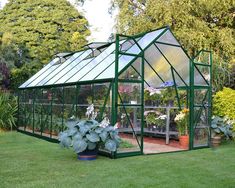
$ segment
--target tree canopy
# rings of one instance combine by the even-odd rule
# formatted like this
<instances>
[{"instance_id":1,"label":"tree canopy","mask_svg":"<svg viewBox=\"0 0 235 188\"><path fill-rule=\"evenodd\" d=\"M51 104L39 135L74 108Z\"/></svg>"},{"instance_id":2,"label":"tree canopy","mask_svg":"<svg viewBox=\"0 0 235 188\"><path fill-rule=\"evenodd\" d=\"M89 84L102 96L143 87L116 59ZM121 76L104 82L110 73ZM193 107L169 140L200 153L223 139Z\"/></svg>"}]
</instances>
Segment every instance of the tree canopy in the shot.
<instances>
[{"instance_id":1,"label":"tree canopy","mask_svg":"<svg viewBox=\"0 0 235 188\"><path fill-rule=\"evenodd\" d=\"M0 9L0 32L12 34L12 42L16 44L19 49L19 45L24 45L29 51L29 55L32 59L37 60L43 63L47 63L56 52L77 50L87 43L86 38L90 33L89 29L87 28L88 24L87 20L68 2L65 0L9 0L9 1L1 11Z\"/></svg>"},{"instance_id":2,"label":"tree canopy","mask_svg":"<svg viewBox=\"0 0 235 188\"><path fill-rule=\"evenodd\" d=\"M211 1L201 0L196 1L192 0L171 0L167 1L163 0L113 0L115 6L119 7L119 14L117 20L117 28L119 33L134 34L141 32L146 31L167 25L169 25L178 39L188 51L188 53L192 56L196 54L199 49L211 49L214 54L214 84L216 88L220 88L229 81L230 86L234 86L228 75L231 75L232 67L235 66L235 35L234 31L235 25L235 2L232 0L220 1L222 0L209 0Z\"/></svg>"}]
</instances>

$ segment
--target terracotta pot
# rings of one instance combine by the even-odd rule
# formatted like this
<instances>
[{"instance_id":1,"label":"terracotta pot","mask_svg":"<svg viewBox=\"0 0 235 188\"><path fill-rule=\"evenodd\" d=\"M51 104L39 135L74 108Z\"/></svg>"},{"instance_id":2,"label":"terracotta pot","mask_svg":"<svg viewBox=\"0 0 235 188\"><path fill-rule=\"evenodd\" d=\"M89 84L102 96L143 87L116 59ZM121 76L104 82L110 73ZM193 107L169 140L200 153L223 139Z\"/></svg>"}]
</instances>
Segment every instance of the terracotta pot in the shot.
<instances>
[{"instance_id":1,"label":"terracotta pot","mask_svg":"<svg viewBox=\"0 0 235 188\"><path fill-rule=\"evenodd\" d=\"M179 136L179 143L181 147L182 145L182 148L188 149L189 143L189 135L181 135L183 136Z\"/></svg>"},{"instance_id":2,"label":"terracotta pot","mask_svg":"<svg viewBox=\"0 0 235 188\"><path fill-rule=\"evenodd\" d=\"M221 136L219 135L217 135L211 138L211 145L214 147L218 147L220 145L221 141Z\"/></svg>"}]
</instances>

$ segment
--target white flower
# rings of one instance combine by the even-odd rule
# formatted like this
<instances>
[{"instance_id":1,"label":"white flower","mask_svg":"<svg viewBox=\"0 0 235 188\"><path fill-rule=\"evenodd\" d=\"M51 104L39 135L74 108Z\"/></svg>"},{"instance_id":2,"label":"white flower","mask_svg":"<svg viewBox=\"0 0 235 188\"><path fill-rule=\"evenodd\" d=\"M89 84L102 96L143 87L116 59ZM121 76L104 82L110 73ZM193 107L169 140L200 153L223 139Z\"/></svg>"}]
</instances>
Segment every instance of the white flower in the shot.
<instances>
[{"instance_id":1,"label":"white flower","mask_svg":"<svg viewBox=\"0 0 235 188\"><path fill-rule=\"evenodd\" d=\"M114 129L118 129L118 123L117 122L114 126Z\"/></svg>"},{"instance_id":2,"label":"white flower","mask_svg":"<svg viewBox=\"0 0 235 188\"><path fill-rule=\"evenodd\" d=\"M92 104L89 106L88 106L86 114L87 118L91 117L89 116L91 115L92 116L94 112L94 105Z\"/></svg>"},{"instance_id":3,"label":"white flower","mask_svg":"<svg viewBox=\"0 0 235 188\"><path fill-rule=\"evenodd\" d=\"M168 117L166 115L162 115L157 118L158 119L164 120Z\"/></svg>"},{"instance_id":4,"label":"white flower","mask_svg":"<svg viewBox=\"0 0 235 188\"><path fill-rule=\"evenodd\" d=\"M122 119L126 117L126 114L122 113L121 118Z\"/></svg>"},{"instance_id":5,"label":"white flower","mask_svg":"<svg viewBox=\"0 0 235 188\"><path fill-rule=\"evenodd\" d=\"M109 126L110 122L108 118L106 116L101 122L99 126L104 128L108 126Z\"/></svg>"}]
</instances>

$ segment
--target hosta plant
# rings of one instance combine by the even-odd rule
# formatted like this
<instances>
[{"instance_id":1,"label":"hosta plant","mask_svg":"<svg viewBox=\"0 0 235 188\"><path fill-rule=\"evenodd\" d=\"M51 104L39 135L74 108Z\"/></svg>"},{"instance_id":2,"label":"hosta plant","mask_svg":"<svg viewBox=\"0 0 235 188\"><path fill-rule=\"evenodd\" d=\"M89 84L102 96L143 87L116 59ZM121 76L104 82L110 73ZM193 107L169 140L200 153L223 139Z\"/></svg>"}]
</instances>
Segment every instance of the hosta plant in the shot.
<instances>
[{"instance_id":1,"label":"hosta plant","mask_svg":"<svg viewBox=\"0 0 235 188\"><path fill-rule=\"evenodd\" d=\"M121 141L120 137L118 136L118 132L116 128L116 126L112 126L109 124L109 120L106 118L101 122L96 121L95 118L97 114L94 111L94 106L92 105L87 108L87 112L86 113L87 119L79 121L74 120L70 119L69 123L67 123L67 129L59 134L59 138L60 144L63 147L73 147L74 150L77 154L86 150L92 150L97 149L101 146L102 146L109 151L113 152L117 150Z\"/></svg>"}]
</instances>

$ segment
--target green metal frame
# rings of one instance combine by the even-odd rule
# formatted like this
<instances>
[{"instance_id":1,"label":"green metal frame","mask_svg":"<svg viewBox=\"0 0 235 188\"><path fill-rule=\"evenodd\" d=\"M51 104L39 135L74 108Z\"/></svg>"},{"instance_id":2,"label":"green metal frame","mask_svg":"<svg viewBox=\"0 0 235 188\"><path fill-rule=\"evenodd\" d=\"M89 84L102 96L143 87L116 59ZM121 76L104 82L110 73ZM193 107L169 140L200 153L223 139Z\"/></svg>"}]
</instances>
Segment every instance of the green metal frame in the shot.
<instances>
[{"instance_id":1,"label":"green metal frame","mask_svg":"<svg viewBox=\"0 0 235 188\"><path fill-rule=\"evenodd\" d=\"M126 107L139 107L141 112L141 124L140 143L134 131L133 126L131 126L134 134L139 146L139 151L124 153L119 153L117 152L109 154L112 158L127 157L127 156L142 155L144 150L144 143L143 139L144 135L144 85L149 85L145 78L144 72L146 63L159 79L164 83L166 81L155 70L147 60L145 57L145 51L151 46L155 47L166 61L170 67L173 82L179 110L183 106L181 105L178 90L185 90L187 93L187 106L189 106L190 112L189 122L190 138L189 150L200 148L194 146L194 137L195 123L194 110L196 106L194 98L194 90L208 89L208 106L202 105L204 108L208 108L208 125L211 121L212 91L212 54L210 51L202 50L194 57L190 58L186 51L178 41L179 45L156 41L169 30L173 34L168 27L162 27L163 31L150 43L143 49L141 47L138 43L137 38L144 36L148 31L134 36L130 36L118 34L116 35L115 48L113 52L115 55L115 61L108 66L105 70L114 63L115 67L115 78L95 80L77 82L42 86L37 86L26 88L19 88L21 92L21 96L18 97L18 106L20 107L21 102L20 97L26 97L26 91L33 91L33 133L28 133L24 130L18 130L22 132L52 141L57 143L56 139L52 138L53 110L52 110L54 103L55 96L54 89L58 88L62 88L62 113L64 115L65 103L64 88L67 86L75 86L76 98L75 102L76 108L76 115L78 111L78 95L80 91L80 86L85 85L92 85L102 83L109 83L108 91L106 95L104 95L104 103L102 106L99 118L101 120L111 91L112 94L111 99L111 111L112 115L111 119L112 125L116 124L118 117L118 107L123 107L128 119L130 125L132 124L126 111ZM50 104L50 137L48 138L42 135L43 130L40 135L34 133L35 125L35 103L38 90L42 92L44 88L51 91L52 94ZM166 45L182 49L189 59L189 73L190 77L189 84L187 84L172 64L158 46L158 44L162 45ZM137 83L141 85L140 100L140 104L124 104L118 90L119 83ZM120 41L124 39L131 40L137 45L140 50L137 54L129 53L120 49ZM120 79L120 75L130 67L133 68L141 78L140 80ZM120 71L118 70L119 64L119 57L123 55L135 57ZM205 52L210 54L210 64L204 64L201 62L195 62L195 58L199 56L200 54ZM210 82L208 82L198 68L198 66L208 66L210 70ZM204 80L207 85L195 85L194 76L195 69L197 70ZM133 64L139 58L141 62L141 70L140 72L134 68ZM177 86L175 76L177 75L184 85L185 86ZM63 127L65 120L62 114L62 127ZM18 118L20 118L20 109L18 109ZM120 97L121 104L117 103ZM43 118L41 114L39 118Z\"/></svg>"}]
</instances>

